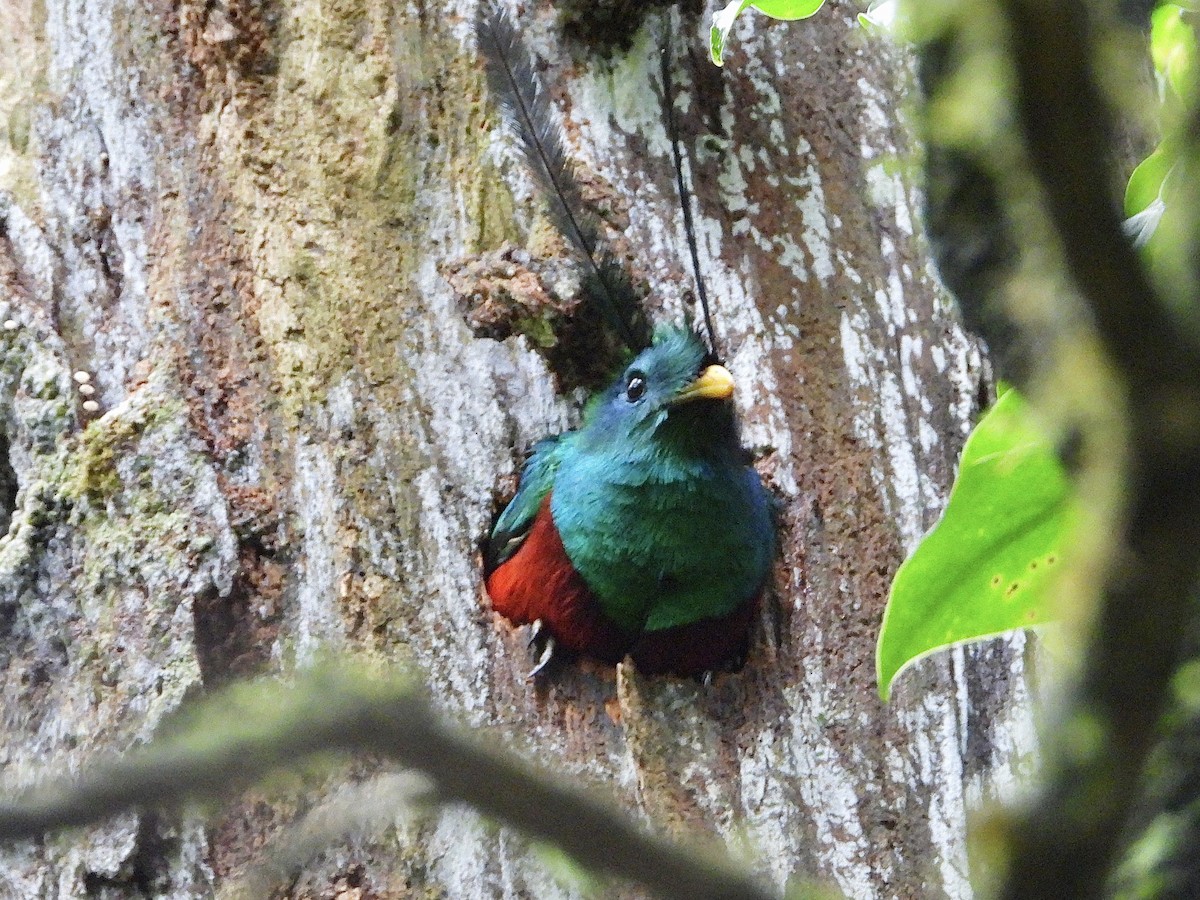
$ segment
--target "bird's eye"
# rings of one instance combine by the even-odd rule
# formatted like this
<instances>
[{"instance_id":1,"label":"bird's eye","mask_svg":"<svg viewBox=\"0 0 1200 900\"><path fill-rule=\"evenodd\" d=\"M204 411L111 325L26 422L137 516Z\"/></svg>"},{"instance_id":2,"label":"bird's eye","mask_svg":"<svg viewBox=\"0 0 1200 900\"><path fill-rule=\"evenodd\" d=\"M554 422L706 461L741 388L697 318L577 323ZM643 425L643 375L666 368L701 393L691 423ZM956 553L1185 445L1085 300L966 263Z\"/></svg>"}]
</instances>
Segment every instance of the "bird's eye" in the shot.
<instances>
[{"instance_id":1,"label":"bird's eye","mask_svg":"<svg viewBox=\"0 0 1200 900\"><path fill-rule=\"evenodd\" d=\"M625 392L627 400L631 403L637 402L644 395L646 387L646 378L639 372L635 372L630 375L628 379Z\"/></svg>"}]
</instances>

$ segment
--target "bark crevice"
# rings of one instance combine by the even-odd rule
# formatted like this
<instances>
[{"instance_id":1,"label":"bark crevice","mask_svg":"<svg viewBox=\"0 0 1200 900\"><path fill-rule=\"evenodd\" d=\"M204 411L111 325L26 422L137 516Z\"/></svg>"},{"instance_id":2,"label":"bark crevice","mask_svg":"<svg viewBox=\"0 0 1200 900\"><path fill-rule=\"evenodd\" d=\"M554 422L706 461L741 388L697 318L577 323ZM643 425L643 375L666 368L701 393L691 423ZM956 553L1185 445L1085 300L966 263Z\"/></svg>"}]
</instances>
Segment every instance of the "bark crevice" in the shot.
<instances>
[{"instance_id":1,"label":"bark crevice","mask_svg":"<svg viewBox=\"0 0 1200 900\"><path fill-rule=\"evenodd\" d=\"M11 462L9 440L5 434L0 433L0 536L7 533L15 510L19 485L16 473Z\"/></svg>"}]
</instances>

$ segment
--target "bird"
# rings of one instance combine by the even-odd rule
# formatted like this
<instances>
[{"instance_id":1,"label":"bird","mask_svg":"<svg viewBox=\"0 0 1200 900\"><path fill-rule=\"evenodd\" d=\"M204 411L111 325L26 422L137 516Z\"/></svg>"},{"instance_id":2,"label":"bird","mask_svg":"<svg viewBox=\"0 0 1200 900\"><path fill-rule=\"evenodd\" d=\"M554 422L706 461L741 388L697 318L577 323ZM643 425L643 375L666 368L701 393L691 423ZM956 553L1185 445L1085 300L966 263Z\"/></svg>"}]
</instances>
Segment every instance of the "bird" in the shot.
<instances>
[{"instance_id":1,"label":"bird","mask_svg":"<svg viewBox=\"0 0 1200 900\"><path fill-rule=\"evenodd\" d=\"M775 536L769 496L740 441L732 398L735 383L728 369L717 363L699 336L685 326L659 326L650 346L637 355L608 387L586 404L580 428L537 442L524 467L515 494L496 521L485 547L485 586L494 610L517 626L530 625L538 660L529 677L541 675L556 656L584 655L612 664L629 655L640 673L710 678L713 672L740 667L747 650L751 621L773 564Z\"/></svg>"}]
</instances>

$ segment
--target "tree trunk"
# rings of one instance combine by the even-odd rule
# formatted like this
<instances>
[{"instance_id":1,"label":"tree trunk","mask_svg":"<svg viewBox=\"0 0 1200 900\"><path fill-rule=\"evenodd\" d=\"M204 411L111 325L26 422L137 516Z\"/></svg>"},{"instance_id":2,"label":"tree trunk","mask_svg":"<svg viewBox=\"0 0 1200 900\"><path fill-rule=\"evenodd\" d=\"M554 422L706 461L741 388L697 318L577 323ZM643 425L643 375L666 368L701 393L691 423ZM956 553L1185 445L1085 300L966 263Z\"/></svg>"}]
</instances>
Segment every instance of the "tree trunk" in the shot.
<instances>
[{"instance_id":1,"label":"tree trunk","mask_svg":"<svg viewBox=\"0 0 1200 900\"><path fill-rule=\"evenodd\" d=\"M936 655L906 675L889 707L876 698L873 648L891 574L943 507L957 454L986 387L980 354L938 286L919 232L913 134L899 112L911 85L908 57L855 25L855 5L837 0L808 22L783 24L746 13L723 71L705 61L706 23L690 12L653 10L624 45L602 47L543 4L526 4L517 21L540 59L573 151L639 261L654 319L680 319L691 280L660 97L658 40L676 32L678 110L696 196L700 255L750 447L779 506L781 550L745 668L704 685L580 662L534 686L524 636L493 616L481 596L479 546L530 444L577 421L580 399L562 358L524 337L480 338L467 324L467 302L442 275L448 263L517 242L537 257L560 252L538 227L539 204L499 128L470 41L471 3L390 4L376 0L179 0L13 0L0 39L0 270L0 515L12 522L0 545L0 670L5 738L0 760L6 789L148 739L187 696L249 673L285 673L327 654L416 664L445 714L498 735L539 763L611 790L637 815L678 836L717 835L777 886L811 873L854 897L968 897L965 809L1009 781L1030 743L1020 639ZM317 802L320 792L245 797L210 820L145 815L2 852L0 895L26 897L212 896L258 856L263 840ZM521 838L456 810L333 850L289 885L287 896L557 897L575 894Z\"/></svg>"}]
</instances>

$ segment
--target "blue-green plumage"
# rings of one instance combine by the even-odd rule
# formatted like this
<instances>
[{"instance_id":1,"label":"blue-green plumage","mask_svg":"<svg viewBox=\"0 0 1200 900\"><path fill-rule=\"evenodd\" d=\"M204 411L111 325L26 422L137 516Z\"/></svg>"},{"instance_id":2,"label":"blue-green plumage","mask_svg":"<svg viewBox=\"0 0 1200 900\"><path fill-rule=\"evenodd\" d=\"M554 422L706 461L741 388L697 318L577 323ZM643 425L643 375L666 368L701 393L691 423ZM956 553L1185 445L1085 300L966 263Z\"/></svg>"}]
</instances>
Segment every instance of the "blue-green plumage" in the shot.
<instances>
[{"instance_id":1,"label":"blue-green plumage","mask_svg":"<svg viewBox=\"0 0 1200 900\"><path fill-rule=\"evenodd\" d=\"M693 332L677 328L659 329L652 347L638 355L612 386L589 403L581 429L538 444L523 473L517 494L496 523L488 553L494 572L488 584L497 608L516 621L540 619L549 624L553 637L565 638L567 645L589 653L587 635L554 634L556 603L571 604L572 613L586 601L577 596L585 588L564 587L547 574L568 563L590 595L605 628L625 636L626 650L634 653L647 638L655 638L656 655L672 656L671 633L680 630L680 640L710 640L713 653L689 652L679 655L689 662L649 663L650 669L677 671L694 667L690 660L711 661L723 648L743 645L750 615L746 611L763 589L775 543L767 495L739 442L731 400L732 382L726 370L709 364L704 346ZM555 536L547 531L528 549L521 543L540 515L549 515ZM556 584L569 598L538 595L541 584ZM594 626L565 621L558 630L582 632ZM607 631L595 640L607 647L622 643ZM722 622L742 634L721 634ZM551 538L558 537L565 561Z\"/></svg>"}]
</instances>

